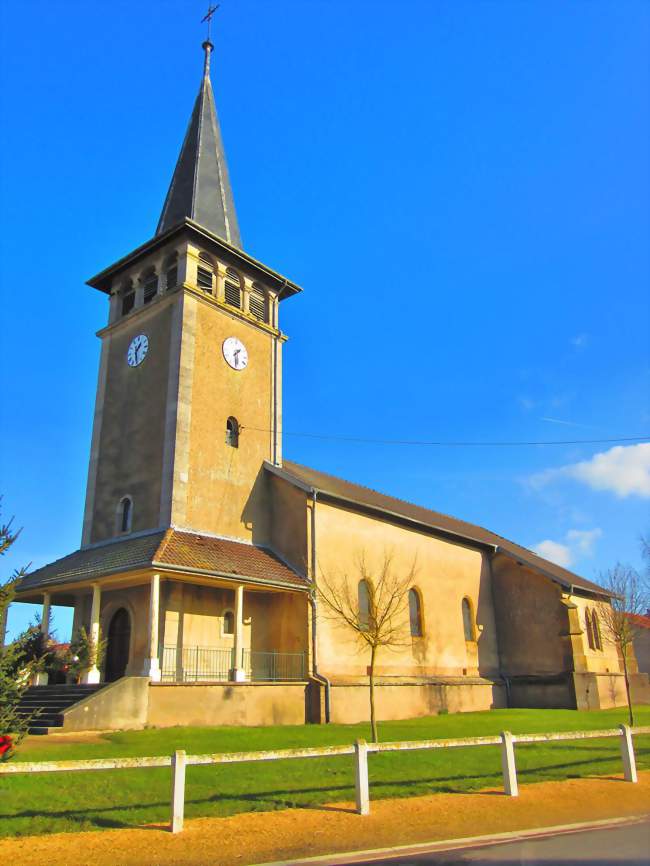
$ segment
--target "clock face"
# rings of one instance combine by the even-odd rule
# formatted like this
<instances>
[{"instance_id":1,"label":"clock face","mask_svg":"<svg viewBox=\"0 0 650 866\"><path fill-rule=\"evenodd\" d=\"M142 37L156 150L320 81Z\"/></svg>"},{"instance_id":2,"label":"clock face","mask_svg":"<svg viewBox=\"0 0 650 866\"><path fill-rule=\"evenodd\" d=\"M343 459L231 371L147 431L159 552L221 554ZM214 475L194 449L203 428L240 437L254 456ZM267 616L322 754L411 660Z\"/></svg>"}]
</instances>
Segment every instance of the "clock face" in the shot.
<instances>
[{"instance_id":1,"label":"clock face","mask_svg":"<svg viewBox=\"0 0 650 866\"><path fill-rule=\"evenodd\" d=\"M248 353L243 343L237 337L229 337L224 342L222 348L224 358L229 365L235 370L242 370L247 366L248 360Z\"/></svg>"},{"instance_id":2,"label":"clock face","mask_svg":"<svg viewBox=\"0 0 650 866\"><path fill-rule=\"evenodd\" d=\"M147 336L143 334L141 334L133 338L128 348L127 355L127 361L130 366L135 367L141 364L147 354L149 344Z\"/></svg>"}]
</instances>

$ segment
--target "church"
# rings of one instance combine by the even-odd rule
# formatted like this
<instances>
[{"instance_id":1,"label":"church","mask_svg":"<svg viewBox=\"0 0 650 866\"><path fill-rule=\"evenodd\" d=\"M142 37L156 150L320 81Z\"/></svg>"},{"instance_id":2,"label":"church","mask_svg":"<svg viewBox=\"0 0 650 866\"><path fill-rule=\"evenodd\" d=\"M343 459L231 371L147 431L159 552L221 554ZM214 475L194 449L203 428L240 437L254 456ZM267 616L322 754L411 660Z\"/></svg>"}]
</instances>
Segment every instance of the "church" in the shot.
<instances>
[{"instance_id":1,"label":"church","mask_svg":"<svg viewBox=\"0 0 650 866\"><path fill-rule=\"evenodd\" d=\"M281 303L299 303L300 287L243 250L210 77L211 43L206 40L200 87L154 237L87 281L107 298L108 322L98 333L101 348L81 545L80 549L25 576L15 600L43 605L42 629L47 633L51 605L74 608L73 632L84 626L95 640L106 639L105 656L83 674L81 685L47 685L41 674L33 692L46 708L39 722L42 732L182 725L257 725L363 721L368 719L368 656L348 627L325 615L317 588L320 575L346 574L360 606L367 588L357 575L360 555L373 573L389 550L396 569L406 571L417 561L404 616L408 641L377 656L377 717L389 719L503 707L603 708L626 702L619 654L599 628L598 611L609 599L603 588L488 530L295 463L283 455ZM648 698L646 675L634 674L634 687Z\"/></svg>"}]
</instances>

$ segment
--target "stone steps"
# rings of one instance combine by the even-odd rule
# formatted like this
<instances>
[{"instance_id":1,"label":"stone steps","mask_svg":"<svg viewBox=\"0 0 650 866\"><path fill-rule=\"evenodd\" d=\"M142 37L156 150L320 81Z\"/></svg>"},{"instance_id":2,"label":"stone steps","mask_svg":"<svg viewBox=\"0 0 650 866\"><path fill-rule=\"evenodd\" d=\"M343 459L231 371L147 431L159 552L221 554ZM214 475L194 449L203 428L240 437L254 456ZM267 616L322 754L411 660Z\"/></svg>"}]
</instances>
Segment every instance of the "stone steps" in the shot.
<instances>
[{"instance_id":1,"label":"stone steps","mask_svg":"<svg viewBox=\"0 0 650 866\"><path fill-rule=\"evenodd\" d=\"M28 732L36 735L47 735L50 728L62 728L64 720L63 711L94 694L103 687L103 683L96 685L73 685L31 686L24 694L17 709L18 713L23 717L35 714L31 721Z\"/></svg>"}]
</instances>

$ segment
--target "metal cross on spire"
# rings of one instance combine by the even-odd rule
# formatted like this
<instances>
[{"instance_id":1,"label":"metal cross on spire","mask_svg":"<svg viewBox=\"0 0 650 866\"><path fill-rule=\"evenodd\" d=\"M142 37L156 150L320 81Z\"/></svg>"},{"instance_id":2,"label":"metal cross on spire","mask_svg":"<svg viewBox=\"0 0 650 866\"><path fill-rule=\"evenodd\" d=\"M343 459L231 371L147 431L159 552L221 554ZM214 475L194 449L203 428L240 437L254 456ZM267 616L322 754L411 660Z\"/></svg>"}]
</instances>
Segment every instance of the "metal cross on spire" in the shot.
<instances>
[{"instance_id":1,"label":"metal cross on spire","mask_svg":"<svg viewBox=\"0 0 650 866\"><path fill-rule=\"evenodd\" d=\"M211 23L213 15L217 11L221 4L217 4L213 6L209 6L208 11L205 16L201 19L201 23L207 22L207 41L210 42L211 40Z\"/></svg>"}]
</instances>

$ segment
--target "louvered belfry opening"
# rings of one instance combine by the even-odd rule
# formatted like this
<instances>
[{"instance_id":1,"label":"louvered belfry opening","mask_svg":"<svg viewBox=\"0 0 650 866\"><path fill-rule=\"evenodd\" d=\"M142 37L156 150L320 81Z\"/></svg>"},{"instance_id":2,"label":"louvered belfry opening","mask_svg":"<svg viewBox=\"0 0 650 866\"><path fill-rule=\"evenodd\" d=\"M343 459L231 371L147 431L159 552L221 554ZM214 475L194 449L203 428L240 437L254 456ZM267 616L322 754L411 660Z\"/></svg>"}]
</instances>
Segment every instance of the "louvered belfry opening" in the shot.
<instances>
[{"instance_id":1,"label":"louvered belfry opening","mask_svg":"<svg viewBox=\"0 0 650 866\"><path fill-rule=\"evenodd\" d=\"M121 312L123 316L126 315L132 311L135 305L135 289L130 281L122 287L121 291L122 299Z\"/></svg>"},{"instance_id":2,"label":"louvered belfry opening","mask_svg":"<svg viewBox=\"0 0 650 866\"><path fill-rule=\"evenodd\" d=\"M264 322L268 322L267 300L265 290L259 284L253 283L249 298L249 309L251 314L260 321Z\"/></svg>"},{"instance_id":3,"label":"louvered belfry opening","mask_svg":"<svg viewBox=\"0 0 650 866\"><path fill-rule=\"evenodd\" d=\"M165 277L164 289L168 291L176 286L178 282L178 255L175 253L166 260L164 265Z\"/></svg>"},{"instance_id":4,"label":"louvered belfry opening","mask_svg":"<svg viewBox=\"0 0 650 866\"><path fill-rule=\"evenodd\" d=\"M158 286L158 277L154 270L143 277L143 300L145 304L149 303L157 294Z\"/></svg>"},{"instance_id":5,"label":"louvered belfry opening","mask_svg":"<svg viewBox=\"0 0 650 866\"><path fill-rule=\"evenodd\" d=\"M238 273L231 268L228 268L226 272L225 281L225 301L230 305L241 309L241 280Z\"/></svg>"},{"instance_id":6,"label":"louvered belfry opening","mask_svg":"<svg viewBox=\"0 0 650 866\"><path fill-rule=\"evenodd\" d=\"M208 255L204 253L200 253L199 256L203 264L197 266L197 285L201 290L212 293L213 291L213 268L211 260Z\"/></svg>"}]
</instances>

